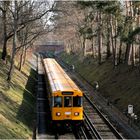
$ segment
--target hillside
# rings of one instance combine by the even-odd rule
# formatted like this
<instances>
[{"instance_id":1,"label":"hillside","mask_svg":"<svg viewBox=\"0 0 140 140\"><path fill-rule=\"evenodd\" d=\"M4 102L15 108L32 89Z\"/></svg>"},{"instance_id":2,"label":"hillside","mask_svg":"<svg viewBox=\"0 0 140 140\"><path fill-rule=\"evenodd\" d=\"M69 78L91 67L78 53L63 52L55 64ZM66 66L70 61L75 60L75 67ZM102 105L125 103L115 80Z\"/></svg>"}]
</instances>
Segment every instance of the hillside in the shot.
<instances>
[{"instance_id":1,"label":"hillside","mask_svg":"<svg viewBox=\"0 0 140 140\"><path fill-rule=\"evenodd\" d=\"M31 66L28 61L22 70L22 72L20 72L16 69L15 69L12 81L9 86L6 80L7 75L6 74L8 71L8 66L5 64L0 60L0 109L0 138L3 139L19 139L24 138L29 139L27 138L32 138L32 132L34 128L35 114L35 87L34 89L35 83L35 72L32 68L31 70Z\"/></svg>"},{"instance_id":2,"label":"hillside","mask_svg":"<svg viewBox=\"0 0 140 140\"><path fill-rule=\"evenodd\" d=\"M104 63L100 65L98 65L96 61L91 58L87 58L83 61L80 61L76 55L74 55L62 54L61 57L66 63L70 65L74 65L77 72L78 72L87 80L92 84L95 82L93 81L98 81L99 83L100 88L99 90L101 95L112 102L118 109L122 111L122 112L127 111L127 106L130 104L134 105L134 113L138 115L138 118L139 118L140 114L140 101L139 103L140 97L140 93L139 95L140 87L140 74L138 69L127 66L123 64L120 64L118 67L114 68L113 67L111 60L109 60ZM139 119L138 119L138 124L140 127L140 123Z\"/></svg>"}]
</instances>

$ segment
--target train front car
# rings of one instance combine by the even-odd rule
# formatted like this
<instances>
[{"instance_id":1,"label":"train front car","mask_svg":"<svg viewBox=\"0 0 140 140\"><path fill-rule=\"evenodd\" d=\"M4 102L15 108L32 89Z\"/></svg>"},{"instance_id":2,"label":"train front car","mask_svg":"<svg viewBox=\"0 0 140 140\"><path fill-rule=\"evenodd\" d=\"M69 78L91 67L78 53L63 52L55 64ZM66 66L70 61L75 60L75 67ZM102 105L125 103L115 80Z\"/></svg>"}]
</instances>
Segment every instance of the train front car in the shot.
<instances>
[{"instance_id":1,"label":"train front car","mask_svg":"<svg viewBox=\"0 0 140 140\"><path fill-rule=\"evenodd\" d=\"M83 118L83 94L82 92L69 77L65 72L55 60L56 59L49 58L47 58L43 60L45 68L47 82L50 83L46 86L50 88L49 89L48 98L49 96L50 106L51 110L52 120L57 123L70 123L79 124L82 122Z\"/></svg>"}]
</instances>

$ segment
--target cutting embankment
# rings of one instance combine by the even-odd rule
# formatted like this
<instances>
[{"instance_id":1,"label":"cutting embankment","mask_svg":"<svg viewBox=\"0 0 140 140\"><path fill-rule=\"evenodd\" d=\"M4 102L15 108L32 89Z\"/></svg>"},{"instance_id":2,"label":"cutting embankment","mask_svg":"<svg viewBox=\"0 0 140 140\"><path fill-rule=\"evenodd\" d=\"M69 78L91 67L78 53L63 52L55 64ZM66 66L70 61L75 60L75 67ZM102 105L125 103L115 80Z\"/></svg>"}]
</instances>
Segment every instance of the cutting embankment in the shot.
<instances>
[{"instance_id":1,"label":"cutting embankment","mask_svg":"<svg viewBox=\"0 0 140 140\"><path fill-rule=\"evenodd\" d=\"M98 81L99 85L99 93L107 99L121 111L123 112L127 112L127 106L131 103L134 107L134 113L138 115L138 121L137 125L140 125L139 117L140 115L140 72L138 68L133 68L130 66L126 66L125 64L121 64L115 68L113 66L111 60L109 60L99 65L97 63L93 58L85 58L83 61L79 60L78 56L74 55L69 55L64 53L59 57L65 62L69 65L74 65L76 71L81 75L89 82L93 85L94 81Z\"/></svg>"},{"instance_id":2,"label":"cutting embankment","mask_svg":"<svg viewBox=\"0 0 140 140\"><path fill-rule=\"evenodd\" d=\"M0 60L0 139L20 139L22 138L27 139L32 138L33 132L35 128L35 121L36 117L35 112L35 92L36 74L35 70L31 68L31 64L27 61L26 63L22 69L21 72L16 69L18 68L15 68L13 76L11 81L9 84L6 79L9 67L9 65Z\"/></svg>"}]
</instances>

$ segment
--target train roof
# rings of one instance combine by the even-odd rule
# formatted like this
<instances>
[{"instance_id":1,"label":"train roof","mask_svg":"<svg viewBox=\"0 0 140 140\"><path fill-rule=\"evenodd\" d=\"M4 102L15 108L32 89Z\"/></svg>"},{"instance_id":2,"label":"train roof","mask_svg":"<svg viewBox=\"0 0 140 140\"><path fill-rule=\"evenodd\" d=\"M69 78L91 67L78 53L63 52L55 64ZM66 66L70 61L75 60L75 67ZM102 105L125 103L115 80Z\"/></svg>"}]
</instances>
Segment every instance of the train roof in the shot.
<instances>
[{"instance_id":1,"label":"train roof","mask_svg":"<svg viewBox=\"0 0 140 140\"><path fill-rule=\"evenodd\" d=\"M47 74L49 81L49 82L52 92L59 91L72 91L76 90L81 92L81 91L77 86L69 77L66 73L56 61L55 59L51 58L46 58L42 61L44 62L45 70Z\"/></svg>"}]
</instances>

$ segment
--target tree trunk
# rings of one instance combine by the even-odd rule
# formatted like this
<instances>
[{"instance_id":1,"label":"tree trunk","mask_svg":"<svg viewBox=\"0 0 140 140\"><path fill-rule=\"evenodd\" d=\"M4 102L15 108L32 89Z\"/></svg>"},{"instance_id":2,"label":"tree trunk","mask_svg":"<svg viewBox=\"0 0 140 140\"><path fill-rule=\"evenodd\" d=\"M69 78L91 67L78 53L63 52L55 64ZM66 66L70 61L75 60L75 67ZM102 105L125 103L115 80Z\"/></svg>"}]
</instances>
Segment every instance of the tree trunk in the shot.
<instances>
[{"instance_id":1,"label":"tree trunk","mask_svg":"<svg viewBox=\"0 0 140 140\"><path fill-rule=\"evenodd\" d=\"M1 57L4 61L6 59L7 53L7 33L6 20L6 11L5 10L2 12L3 16L2 14L3 26L3 44L2 57Z\"/></svg>"},{"instance_id":2,"label":"tree trunk","mask_svg":"<svg viewBox=\"0 0 140 140\"><path fill-rule=\"evenodd\" d=\"M16 41L17 37L16 39L17 35L17 30L16 32L17 28L17 14L16 16L17 12L16 14L17 6L17 1L14 1L14 7L15 5L14 9L15 7L14 11L13 15L14 13L14 19L13 32L14 32L13 39L12 53L11 61L10 68L8 74L7 82L8 80L10 83L11 79L14 69L14 61L16 50Z\"/></svg>"},{"instance_id":3,"label":"tree trunk","mask_svg":"<svg viewBox=\"0 0 140 140\"><path fill-rule=\"evenodd\" d=\"M99 43L98 50L98 63L100 66L101 62L101 48L102 38L100 38L100 34L99 32L98 43Z\"/></svg>"},{"instance_id":4,"label":"tree trunk","mask_svg":"<svg viewBox=\"0 0 140 140\"><path fill-rule=\"evenodd\" d=\"M135 46L132 42L132 66L135 66Z\"/></svg>"},{"instance_id":5,"label":"tree trunk","mask_svg":"<svg viewBox=\"0 0 140 140\"><path fill-rule=\"evenodd\" d=\"M5 35L3 42L4 40L3 45L2 54L1 59L5 61L6 60L7 52L7 39Z\"/></svg>"},{"instance_id":6,"label":"tree trunk","mask_svg":"<svg viewBox=\"0 0 140 140\"><path fill-rule=\"evenodd\" d=\"M115 63L114 61L114 66L117 66L117 62L118 64L117 59L117 19L115 17L115 32L114 45L114 51L115 55L114 53L115 57L115 61L114 59Z\"/></svg>"},{"instance_id":7,"label":"tree trunk","mask_svg":"<svg viewBox=\"0 0 140 140\"><path fill-rule=\"evenodd\" d=\"M91 41L92 48L92 52L93 60L95 58L95 54L94 47L94 38L92 38Z\"/></svg>"},{"instance_id":8,"label":"tree trunk","mask_svg":"<svg viewBox=\"0 0 140 140\"><path fill-rule=\"evenodd\" d=\"M8 80L10 83L11 79L14 69L14 62L15 52L15 48L13 47L11 60L10 67L8 74L7 82Z\"/></svg>"},{"instance_id":9,"label":"tree trunk","mask_svg":"<svg viewBox=\"0 0 140 140\"><path fill-rule=\"evenodd\" d=\"M101 28L102 24L101 19L102 21L101 16L101 10L98 14L98 63L100 66L101 62L101 55L102 41L102 35Z\"/></svg>"},{"instance_id":10,"label":"tree trunk","mask_svg":"<svg viewBox=\"0 0 140 140\"><path fill-rule=\"evenodd\" d=\"M82 46L83 52L83 57L87 56L86 55L86 47L85 42L85 38L83 36L83 42Z\"/></svg>"},{"instance_id":11,"label":"tree trunk","mask_svg":"<svg viewBox=\"0 0 140 140\"><path fill-rule=\"evenodd\" d=\"M19 71L21 71L23 60L24 47L22 47L20 58L19 66L18 70L19 68Z\"/></svg>"},{"instance_id":12,"label":"tree trunk","mask_svg":"<svg viewBox=\"0 0 140 140\"><path fill-rule=\"evenodd\" d=\"M113 40L114 36L113 25L113 19L111 14L110 18L111 17L110 21L111 35L111 41L112 47L113 61L115 67L115 51L114 42L114 38Z\"/></svg>"},{"instance_id":13,"label":"tree trunk","mask_svg":"<svg viewBox=\"0 0 140 140\"><path fill-rule=\"evenodd\" d=\"M80 48L82 48L82 40L80 34L79 33L77 34L80 45Z\"/></svg>"},{"instance_id":14,"label":"tree trunk","mask_svg":"<svg viewBox=\"0 0 140 140\"><path fill-rule=\"evenodd\" d=\"M24 50L23 61L23 65L24 65L26 61L24 60L26 60L26 56L27 50L25 46Z\"/></svg>"},{"instance_id":15,"label":"tree trunk","mask_svg":"<svg viewBox=\"0 0 140 140\"><path fill-rule=\"evenodd\" d=\"M129 66L130 62L130 56L131 52L130 54L131 48L131 44L130 43L126 43L126 48L125 57L125 61Z\"/></svg>"},{"instance_id":16,"label":"tree trunk","mask_svg":"<svg viewBox=\"0 0 140 140\"><path fill-rule=\"evenodd\" d=\"M118 64L122 63L121 62L122 50L122 42L120 38L119 52L118 60Z\"/></svg>"},{"instance_id":17,"label":"tree trunk","mask_svg":"<svg viewBox=\"0 0 140 140\"><path fill-rule=\"evenodd\" d=\"M107 54L106 59L107 59L111 56L111 52L110 47L111 46L110 41L110 30L109 23L109 19L108 17L107 26L107 51L106 49Z\"/></svg>"}]
</instances>

